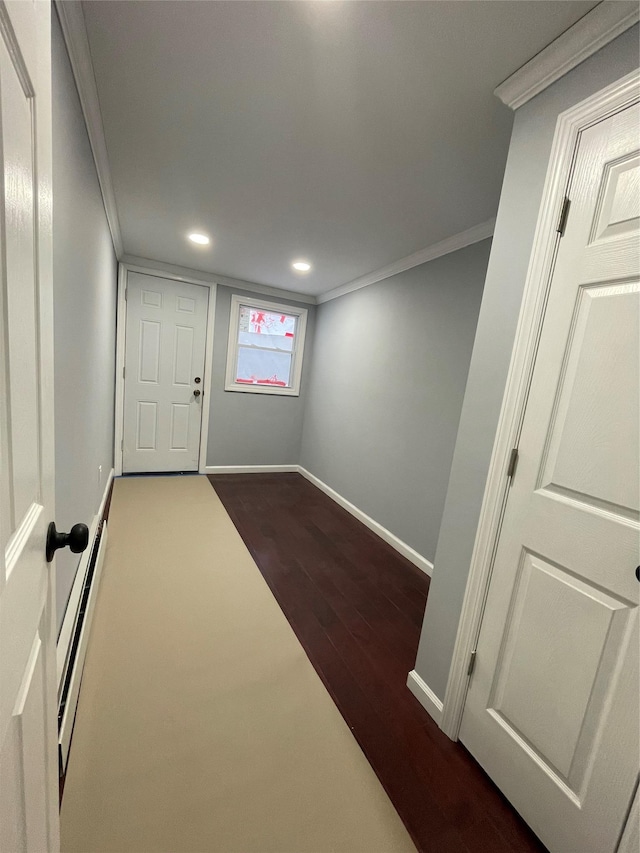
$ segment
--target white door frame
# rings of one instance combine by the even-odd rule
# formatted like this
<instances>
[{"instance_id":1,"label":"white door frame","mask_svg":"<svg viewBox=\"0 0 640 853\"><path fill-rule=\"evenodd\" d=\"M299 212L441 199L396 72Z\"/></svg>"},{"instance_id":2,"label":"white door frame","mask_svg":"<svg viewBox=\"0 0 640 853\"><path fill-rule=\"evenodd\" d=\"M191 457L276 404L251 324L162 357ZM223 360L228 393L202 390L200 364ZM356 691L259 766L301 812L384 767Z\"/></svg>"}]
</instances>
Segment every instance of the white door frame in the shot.
<instances>
[{"instance_id":1,"label":"white door frame","mask_svg":"<svg viewBox=\"0 0 640 853\"><path fill-rule=\"evenodd\" d=\"M571 176L574 159L581 131L640 100L640 71L637 70L559 115L550 156L511 360L488 475L443 705L440 727L453 741L458 738L469 682L468 672L470 657L477 643L510 481L507 472L512 449L517 447L540 333L560 235L556 229Z\"/></svg>"},{"instance_id":2,"label":"white door frame","mask_svg":"<svg viewBox=\"0 0 640 853\"><path fill-rule=\"evenodd\" d=\"M640 847L640 790L637 786L629 813L622 834L618 848L616 853L636 853Z\"/></svg>"},{"instance_id":3,"label":"white door frame","mask_svg":"<svg viewBox=\"0 0 640 853\"><path fill-rule=\"evenodd\" d=\"M116 336L116 374L114 448L114 462L115 476L121 476L123 469L124 399L125 384L124 375L127 302L125 296L128 272L136 272L174 281L198 285L209 289L203 384L203 400L200 437L198 472L204 474L206 469L210 400L212 384L213 345L217 283L169 272L158 268L120 261L118 273Z\"/></svg>"}]
</instances>

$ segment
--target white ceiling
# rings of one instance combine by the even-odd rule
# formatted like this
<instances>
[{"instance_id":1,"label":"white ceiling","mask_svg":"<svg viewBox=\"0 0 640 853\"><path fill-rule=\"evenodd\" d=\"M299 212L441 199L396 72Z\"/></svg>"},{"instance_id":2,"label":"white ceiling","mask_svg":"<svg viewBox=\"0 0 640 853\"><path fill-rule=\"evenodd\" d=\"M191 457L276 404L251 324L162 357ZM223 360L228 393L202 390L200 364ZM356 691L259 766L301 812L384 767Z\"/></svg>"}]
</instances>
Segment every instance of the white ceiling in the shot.
<instances>
[{"instance_id":1,"label":"white ceiling","mask_svg":"<svg viewBox=\"0 0 640 853\"><path fill-rule=\"evenodd\" d=\"M496 214L513 114L492 95L495 87L589 10L596 2L497 0L398 2L301 2L234 2L117 2L94 0L83 3L125 253L309 294L320 294L487 220ZM184 238L193 229L211 234L212 245L202 250ZM300 257L314 264L309 275L294 274L289 264Z\"/></svg>"}]
</instances>

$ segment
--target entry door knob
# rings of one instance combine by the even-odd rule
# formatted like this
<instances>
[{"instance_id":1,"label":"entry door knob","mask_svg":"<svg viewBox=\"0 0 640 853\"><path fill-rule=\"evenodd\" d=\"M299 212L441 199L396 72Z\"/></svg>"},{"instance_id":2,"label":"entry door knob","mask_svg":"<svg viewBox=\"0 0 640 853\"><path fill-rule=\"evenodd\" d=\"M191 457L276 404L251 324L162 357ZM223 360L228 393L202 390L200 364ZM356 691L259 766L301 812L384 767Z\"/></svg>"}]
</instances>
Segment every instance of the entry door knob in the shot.
<instances>
[{"instance_id":1,"label":"entry door knob","mask_svg":"<svg viewBox=\"0 0 640 853\"><path fill-rule=\"evenodd\" d=\"M195 397L199 397L201 393L200 390L197 389L193 391L194 398Z\"/></svg>"},{"instance_id":2,"label":"entry door knob","mask_svg":"<svg viewBox=\"0 0 640 853\"><path fill-rule=\"evenodd\" d=\"M82 553L88 545L89 533L88 527L84 524L80 523L74 525L68 533L57 532L55 522L51 522L48 528L46 546L46 558L47 562L51 562L56 550L67 547L74 553Z\"/></svg>"}]
</instances>

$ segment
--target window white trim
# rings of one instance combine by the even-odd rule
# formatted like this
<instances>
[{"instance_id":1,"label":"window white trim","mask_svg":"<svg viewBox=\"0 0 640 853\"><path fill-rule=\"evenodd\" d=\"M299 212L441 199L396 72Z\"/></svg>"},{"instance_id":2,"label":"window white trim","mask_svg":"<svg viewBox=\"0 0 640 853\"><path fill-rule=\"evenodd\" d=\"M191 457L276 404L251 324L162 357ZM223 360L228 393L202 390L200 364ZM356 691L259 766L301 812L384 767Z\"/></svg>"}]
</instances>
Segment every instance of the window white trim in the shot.
<instances>
[{"instance_id":1,"label":"window white trim","mask_svg":"<svg viewBox=\"0 0 640 853\"><path fill-rule=\"evenodd\" d=\"M283 396L299 396L308 309L288 305L278 302L273 302L233 294L231 300L225 381L225 391L234 391L244 393L256 393ZM291 374L291 385L287 387L264 385L250 385L236 382L236 370L239 346L238 341L240 305L253 307L272 312L276 311L296 317L296 332L293 340Z\"/></svg>"}]
</instances>

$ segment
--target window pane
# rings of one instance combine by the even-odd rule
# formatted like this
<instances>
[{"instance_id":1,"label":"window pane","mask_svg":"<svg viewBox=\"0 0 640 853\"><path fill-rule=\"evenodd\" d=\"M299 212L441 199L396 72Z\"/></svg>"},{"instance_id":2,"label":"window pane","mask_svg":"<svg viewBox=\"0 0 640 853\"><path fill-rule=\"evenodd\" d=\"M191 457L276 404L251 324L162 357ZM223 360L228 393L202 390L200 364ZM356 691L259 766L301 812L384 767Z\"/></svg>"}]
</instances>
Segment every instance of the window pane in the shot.
<instances>
[{"instance_id":1,"label":"window pane","mask_svg":"<svg viewBox=\"0 0 640 853\"><path fill-rule=\"evenodd\" d=\"M290 379L292 356L284 352L260 350L239 346L238 351L238 360L236 381L241 384L256 385L268 385L282 387L289 387Z\"/></svg>"},{"instance_id":2,"label":"window pane","mask_svg":"<svg viewBox=\"0 0 640 853\"><path fill-rule=\"evenodd\" d=\"M265 311L261 308L253 308L249 305L240 305L240 322L238 343L242 343L239 336L256 335L255 343L260 343L258 337L293 340L296 330L296 322L297 318L288 314L281 314L274 311ZM285 349L283 340L279 345L274 340L272 344L279 349Z\"/></svg>"},{"instance_id":3,"label":"window pane","mask_svg":"<svg viewBox=\"0 0 640 853\"><path fill-rule=\"evenodd\" d=\"M239 331L238 340L238 344L246 346L254 346L287 352L291 352L293 347L293 337L288 337L281 335L257 334L249 332Z\"/></svg>"}]
</instances>

